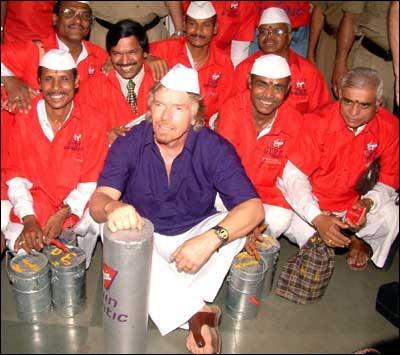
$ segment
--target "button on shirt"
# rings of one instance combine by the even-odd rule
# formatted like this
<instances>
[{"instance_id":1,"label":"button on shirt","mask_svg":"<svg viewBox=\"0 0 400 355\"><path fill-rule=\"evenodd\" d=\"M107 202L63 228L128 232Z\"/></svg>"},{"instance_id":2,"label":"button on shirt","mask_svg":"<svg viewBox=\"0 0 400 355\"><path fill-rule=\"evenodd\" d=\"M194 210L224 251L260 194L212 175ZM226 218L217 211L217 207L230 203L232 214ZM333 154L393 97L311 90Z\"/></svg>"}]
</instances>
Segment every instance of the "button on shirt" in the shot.
<instances>
[{"instance_id":1,"label":"button on shirt","mask_svg":"<svg viewBox=\"0 0 400 355\"><path fill-rule=\"evenodd\" d=\"M152 125L146 120L127 133L125 137L119 137L110 148L105 165L98 182L98 186L106 186L114 188L122 192L122 198L123 202L133 205L140 215L150 220L155 225L155 232L171 236L185 232L206 218L216 213L214 206L217 190L226 206L229 210L248 199L259 197L246 174L233 147L225 139L205 127L197 132L190 130L183 150L174 160L168 181L165 165L158 147L154 141Z\"/></svg>"}]
</instances>

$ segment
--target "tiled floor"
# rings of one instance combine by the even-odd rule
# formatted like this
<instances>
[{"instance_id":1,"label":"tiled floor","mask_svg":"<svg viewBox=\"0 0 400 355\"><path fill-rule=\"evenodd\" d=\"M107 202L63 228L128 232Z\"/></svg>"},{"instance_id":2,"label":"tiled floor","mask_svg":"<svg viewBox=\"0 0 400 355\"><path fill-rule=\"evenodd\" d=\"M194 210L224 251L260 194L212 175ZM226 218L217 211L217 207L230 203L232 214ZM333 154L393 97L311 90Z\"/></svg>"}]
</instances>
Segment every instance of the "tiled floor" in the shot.
<instances>
[{"instance_id":1,"label":"tiled floor","mask_svg":"<svg viewBox=\"0 0 400 355\"><path fill-rule=\"evenodd\" d=\"M380 270L371 265L363 272L350 271L345 264L345 255L337 255L334 275L322 300L316 304L304 306L293 304L272 293L262 304L257 319L235 322L225 312L220 326L223 344L222 353L348 353L384 341L398 339L398 330L375 310L376 297L379 286L399 279L399 257L397 252L389 270ZM5 257L1 262L1 353L102 353L104 349L104 339L102 325L102 288L100 271L102 246L99 241L92 264L87 273L87 305L85 311L71 319L62 319L52 311L47 319L36 325L27 324L17 319L11 286L8 281L6 272ZM186 332L178 329L163 338L150 320L149 325L147 353L187 353L184 345ZM281 251L277 275L285 261L297 251L296 247L281 238ZM217 304L224 305L227 284L225 282L216 300Z\"/></svg>"}]
</instances>

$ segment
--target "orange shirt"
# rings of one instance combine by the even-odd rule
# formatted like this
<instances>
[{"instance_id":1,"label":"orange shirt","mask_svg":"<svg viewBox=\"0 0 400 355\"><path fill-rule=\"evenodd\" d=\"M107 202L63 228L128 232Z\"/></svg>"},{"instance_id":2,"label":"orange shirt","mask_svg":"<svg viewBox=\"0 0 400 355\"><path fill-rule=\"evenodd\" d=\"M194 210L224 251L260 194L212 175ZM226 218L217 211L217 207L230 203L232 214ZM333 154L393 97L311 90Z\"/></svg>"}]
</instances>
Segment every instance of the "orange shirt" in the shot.
<instances>
[{"instance_id":1,"label":"orange shirt","mask_svg":"<svg viewBox=\"0 0 400 355\"><path fill-rule=\"evenodd\" d=\"M96 182L103 165L108 146L105 128L98 117L101 113L88 107L83 108L76 102L69 118L64 125L57 133L52 142L46 137L41 127L37 112L37 103L40 99L36 98L32 105L32 108L27 115L17 113L10 131L10 158L6 168L6 177L7 181L15 177L27 178L33 185L30 191L32 195L34 210L40 224L44 225L50 216L55 213L68 195L80 182ZM64 222L64 227L69 227L77 221L77 216L73 215ZM11 220L15 222L20 222L12 211Z\"/></svg>"},{"instance_id":2,"label":"orange shirt","mask_svg":"<svg viewBox=\"0 0 400 355\"><path fill-rule=\"evenodd\" d=\"M225 101L230 95L230 89L232 86L233 66L229 56L222 51L215 47L211 46L208 60L198 71L200 89L205 107L205 125L208 127L210 116L219 111ZM187 54L186 39L182 37L150 43L150 53L166 60L170 68L176 64L180 63L188 67L192 67Z\"/></svg>"},{"instance_id":3,"label":"orange shirt","mask_svg":"<svg viewBox=\"0 0 400 355\"><path fill-rule=\"evenodd\" d=\"M89 79L85 84L80 87L78 98L82 104L87 104L105 114L107 129L109 130L114 127L124 125L136 118L147 112L148 108L147 103L148 94L154 84L154 82L150 68L145 63L144 67L145 73L137 97L137 113L134 112L123 94L122 90L114 69L110 72L108 76L101 74Z\"/></svg>"},{"instance_id":4,"label":"orange shirt","mask_svg":"<svg viewBox=\"0 0 400 355\"><path fill-rule=\"evenodd\" d=\"M299 135L303 120L303 116L286 103L283 103L279 109L277 115L270 132L258 139L255 125L253 120L250 95L250 91L248 89L247 92L238 94L227 101L220 113L217 125L217 131L234 145L248 176L254 185L263 202L263 203L275 205L287 208L291 208L276 185L276 180L279 175L280 177L287 160L286 152L293 143L294 139Z\"/></svg>"},{"instance_id":5,"label":"orange shirt","mask_svg":"<svg viewBox=\"0 0 400 355\"><path fill-rule=\"evenodd\" d=\"M321 73L317 67L307 60L293 51L289 49L289 58L288 62L291 70L291 89L287 101L293 107L301 113L309 113L332 101L331 100L328 87ZM239 91L242 92L247 90L247 85L249 74L255 60L265 54L261 51L258 51L239 64L234 71L233 92Z\"/></svg>"},{"instance_id":6,"label":"orange shirt","mask_svg":"<svg viewBox=\"0 0 400 355\"><path fill-rule=\"evenodd\" d=\"M230 50L232 40L243 41L252 41L254 37L254 33L256 25L257 8L254 2L248 1L212 1L212 5L214 6L217 16L218 31L212 42L218 47L223 50ZM183 12L185 15L190 4L190 1L182 1Z\"/></svg>"},{"instance_id":7,"label":"orange shirt","mask_svg":"<svg viewBox=\"0 0 400 355\"><path fill-rule=\"evenodd\" d=\"M289 160L299 169L310 178L313 194L317 197L321 210L334 211L342 211L355 203L359 197L355 189L356 183L361 174L365 172L371 162L377 157L381 158L379 181L396 189L399 185L399 157L398 153L399 143L399 122L397 118L381 107L376 115L356 137L350 130L339 112L339 103L335 102L312 115L305 115L305 125L293 148L288 153Z\"/></svg>"},{"instance_id":8,"label":"orange shirt","mask_svg":"<svg viewBox=\"0 0 400 355\"><path fill-rule=\"evenodd\" d=\"M7 1L6 14L4 30L3 43L7 43L18 40L35 40L47 38L49 36L53 33L53 8L56 1Z\"/></svg>"},{"instance_id":9,"label":"orange shirt","mask_svg":"<svg viewBox=\"0 0 400 355\"><path fill-rule=\"evenodd\" d=\"M34 41L17 41L8 44L2 45L1 59L3 64L14 73L17 77L38 90L39 88L37 77L37 72L40 61L40 52L38 47ZM103 65L108 57L107 52L102 48L87 41L83 41L88 52L88 56L78 64L78 72L81 84L90 77L100 73ZM55 33L54 31L51 35L42 41L42 45L46 53L51 49L59 48Z\"/></svg>"}]
</instances>

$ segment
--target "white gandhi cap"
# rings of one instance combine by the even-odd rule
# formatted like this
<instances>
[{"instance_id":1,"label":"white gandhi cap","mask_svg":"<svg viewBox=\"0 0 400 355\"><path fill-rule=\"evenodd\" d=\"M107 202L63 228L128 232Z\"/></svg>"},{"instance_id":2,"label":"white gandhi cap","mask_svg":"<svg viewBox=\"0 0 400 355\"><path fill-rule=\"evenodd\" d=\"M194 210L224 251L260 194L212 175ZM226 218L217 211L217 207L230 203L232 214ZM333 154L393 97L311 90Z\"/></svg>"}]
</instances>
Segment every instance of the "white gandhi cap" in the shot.
<instances>
[{"instance_id":1,"label":"white gandhi cap","mask_svg":"<svg viewBox=\"0 0 400 355\"><path fill-rule=\"evenodd\" d=\"M278 55L272 54L267 54L269 55L264 55L256 59L253 65L251 70L251 74L265 77L271 79L279 79L291 76L290 68L286 59Z\"/></svg>"},{"instance_id":2,"label":"white gandhi cap","mask_svg":"<svg viewBox=\"0 0 400 355\"><path fill-rule=\"evenodd\" d=\"M41 60L39 66L54 70L68 70L77 68L76 64L72 56L68 51L61 49L52 49L45 54Z\"/></svg>"},{"instance_id":3,"label":"white gandhi cap","mask_svg":"<svg viewBox=\"0 0 400 355\"><path fill-rule=\"evenodd\" d=\"M163 86L171 90L191 93L200 94L200 91L197 71L193 69L178 63L172 68L169 71L160 81Z\"/></svg>"},{"instance_id":4,"label":"white gandhi cap","mask_svg":"<svg viewBox=\"0 0 400 355\"><path fill-rule=\"evenodd\" d=\"M262 14L259 24L259 26L266 24L286 23L291 27L291 23L289 18L285 11L283 9L276 7L271 7L266 9L265 9Z\"/></svg>"},{"instance_id":5,"label":"white gandhi cap","mask_svg":"<svg viewBox=\"0 0 400 355\"><path fill-rule=\"evenodd\" d=\"M88 5L89 7L90 5L90 1L75 1L78 2L83 3Z\"/></svg>"},{"instance_id":6,"label":"white gandhi cap","mask_svg":"<svg viewBox=\"0 0 400 355\"><path fill-rule=\"evenodd\" d=\"M201 20L207 19L213 17L216 13L215 9L211 2L209 1L192 1L186 13L189 16L194 19Z\"/></svg>"}]
</instances>

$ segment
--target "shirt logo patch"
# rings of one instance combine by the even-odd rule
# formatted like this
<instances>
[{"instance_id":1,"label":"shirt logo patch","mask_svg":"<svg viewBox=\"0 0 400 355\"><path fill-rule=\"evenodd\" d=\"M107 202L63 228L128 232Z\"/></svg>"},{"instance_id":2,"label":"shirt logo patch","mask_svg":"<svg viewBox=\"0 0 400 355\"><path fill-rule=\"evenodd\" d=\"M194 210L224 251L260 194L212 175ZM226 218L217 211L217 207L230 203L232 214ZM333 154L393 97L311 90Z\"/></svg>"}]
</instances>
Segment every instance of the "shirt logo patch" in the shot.
<instances>
[{"instance_id":1,"label":"shirt logo patch","mask_svg":"<svg viewBox=\"0 0 400 355\"><path fill-rule=\"evenodd\" d=\"M261 164L265 163L276 164L281 164L281 161L283 157L283 149L285 142L282 138L278 138L273 141L273 142L268 144L265 149L263 155L261 159Z\"/></svg>"},{"instance_id":2,"label":"shirt logo patch","mask_svg":"<svg viewBox=\"0 0 400 355\"><path fill-rule=\"evenodd\" d=\"M205 86L211 88L217 88L219 80L221 76L221 73L219 72L215 72L217 73L212 73L208 79L208 80Z\"/></svg>"},{"instance_id":3,"label":"shirt logo patch","mask_svg":"<svg viewBox=\"0 0 400 355\"><path fill-rule=\"evenodd\" d=\"M231 1L230 8L232 10L238 10L239 6L239 3L237 1L233 1L232 3Z\"/></svg>"},{"instance_id":4,"label":"shirt logo patch","mask_svg":"<svg viewBox=\"0 0 400 355\"><path fill-rule=\"evenodd\" d=\"M366 148L364 151L364 156L367 161L371 161L371 160L375 159L377 151L378 143L374 142L369 142L368 144L367 142Z\"/></svg>"},{"instance_id":5,"label":"shirt logo patch","mask_svg":"<svg viewBox=\"0 0 400 355\"><path fill-rule=\"evenodd\" d=\"M88 69L88 75L94 75L95 73L95 67L94 66L90 66Z\"/></svg>"},{"instance_id":6,"label":"shirt logo patch","mask_svg":"<svg viewBox=\"0 0 400 355\"><path fill-rule=\"evenodd\" d=\"M298 80L293 87L294 94L297 95L303 96L307 95L307 91L306 82L305 80Z\"/></svg>"},{"instance_id":7,"label":"shirt logo patch","mask_svg":"<svg viewBox=\"0 0 400 355\"><path fill-rule=\"evenodd\" d=\"M64 145L64 149L68 150L77 151L81 150L81 138L82 134L75 134L77 133L73 134L71 141L65 146Z\"/></svg>"},{"instance_id":8,"label":"shirt logo patch","mask_svg":"<svg viewBox=\"0 0 400 355\"><path fill-rule=\"evenodd\" d=\"M229 4L229 8L225 7L225 8L222 14L224 16L235 17L239 16L239 2L237 1L233 1Z\"/></svg>"}]
</instances>

